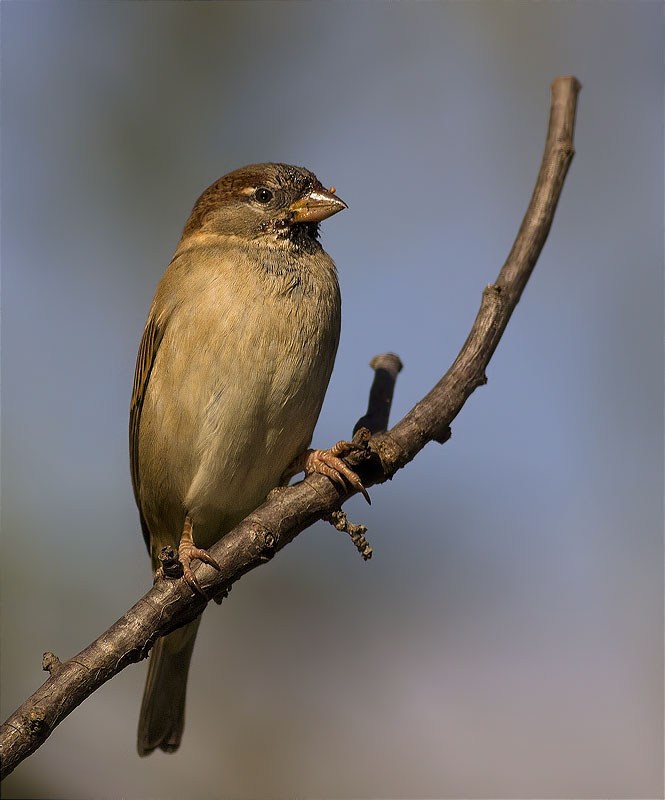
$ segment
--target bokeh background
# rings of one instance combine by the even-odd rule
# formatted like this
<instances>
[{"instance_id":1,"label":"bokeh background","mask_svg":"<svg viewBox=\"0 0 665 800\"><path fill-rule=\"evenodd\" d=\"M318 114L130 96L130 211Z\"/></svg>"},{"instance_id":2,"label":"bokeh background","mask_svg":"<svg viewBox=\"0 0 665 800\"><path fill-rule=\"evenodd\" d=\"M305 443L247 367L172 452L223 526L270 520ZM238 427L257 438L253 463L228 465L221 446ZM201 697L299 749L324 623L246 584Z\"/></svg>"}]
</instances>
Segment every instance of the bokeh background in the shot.
<instances>
[{"instance_id":1,"label":"bokeh background","mask_svg":"<svg viewBox=\"0 0 665 800\"><path fill-rule=\"evenodd\" d=\"M548 243L488 371L489 383L468 400L445 447L432 444L388 485L372 489L373 507L356 498L346 506L352 520L367 524L375 558L363 564L346 536L321 523L235 587L228 601L206 613L193 660L185 738L178 755L137 758L134 738L146 664L133 665L87 700L4 784L5 798L186 798L663 797L663 504L662 500L663 12L660 2L72 3L2 3L2 719L43 682L42 651L69 658L119 617L151 584L130 484L127 451L128 406L137 347L152 295L196 196L215 178L243 164L272 159L304 165L335 187L350 209L323 225L323 242L338 264L344 304L343 331L336 366L314 442L325 447L348 435L365 407L373 354L394 350L406 364L397 385L393 419L401 417L444 372L466 337L485 285L494 279L517 231L537 174L547 123L550 83L558 74L575 74L582 81L574 158Z\"/></svg>"}]
</instances>

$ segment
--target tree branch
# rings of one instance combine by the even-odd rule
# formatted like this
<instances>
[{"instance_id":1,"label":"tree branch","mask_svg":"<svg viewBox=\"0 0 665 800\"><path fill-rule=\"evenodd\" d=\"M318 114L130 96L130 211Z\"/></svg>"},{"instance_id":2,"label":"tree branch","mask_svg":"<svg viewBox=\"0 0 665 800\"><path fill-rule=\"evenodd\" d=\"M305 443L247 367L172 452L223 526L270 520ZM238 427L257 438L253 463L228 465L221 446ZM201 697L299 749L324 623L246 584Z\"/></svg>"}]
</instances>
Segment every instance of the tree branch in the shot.
<instances>
[{"instance_id":1,"label":"tree branch","mask_svg":"<svg viewBox=\"0 0 665 800\"><path fill-rule=\"evenodd\" d=\"M527 282L546 239L573 153L573 134L579 81L573 77L558 77L552 85L550 119L543 159L534 192L512 249L495 283L484 290L480 309L468 337L454 363L432 390L390 431L385 431L394 381L400 365L393 355L379 357L371 363L376 370L368 412L357 424L356 441L364 441L367 449L347 459L367 486L387 481L430 441L445 442L450 436L450 425L474 389L486 382L485 370ZM157 638L199 616L208 601L193 593L183 579L158 581L123 617L79 654L62 664L50 653L43 663L52 675L7 721L0 731L3 778L42 744L60 722L96 689L131 663L144 659ZM303 530L321 518L337 520L344 529L344 521L335 513L354 492L345 492L321 475L312 475L295 485L270 494L269 499L209 550L221 567L219 574L203 563L197 571L197 578L209 597L220 599L243 574L269 560Z\"/></svg>"},{"instance_id":2,"label":"tree branch","mask_svg":"<svg viewBox=\"0 0 665 800\"><path fill-rule=\"evenodd\" d=\"M403 366L401 361L397 355L389 353L376 356L371 360L370 365L375 371L375 377L369 395L368 408L366 414L358 420L353 430L354 435L362 428L366 428L372 434L383 431L387 429L394 388L397 377Z\"/></svg>"}]
</instances>

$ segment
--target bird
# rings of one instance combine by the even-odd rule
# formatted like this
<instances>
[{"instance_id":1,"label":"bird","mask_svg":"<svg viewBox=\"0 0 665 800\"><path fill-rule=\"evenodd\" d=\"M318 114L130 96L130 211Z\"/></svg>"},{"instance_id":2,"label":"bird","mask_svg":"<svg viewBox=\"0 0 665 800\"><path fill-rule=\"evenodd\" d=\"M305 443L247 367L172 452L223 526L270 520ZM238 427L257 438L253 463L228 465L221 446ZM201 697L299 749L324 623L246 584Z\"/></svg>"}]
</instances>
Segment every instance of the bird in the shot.
<instances>
[{"instance_id":1,"label":"bird","mask_svg":"<svg viewBox=\"0 0 665 800\"><path fill-rule=\"evenodd\" d=\"M131 401L129 433L131 478L141 526L156 580L166 580L158 557L163 547L175 547L191 591L202 592L191 566L196 558L220 569L207 550L261 503L274 487L285 484L299 471L322 473L338 484L346 483L369 498L357 474L341 459L354 445L342 441L326 451L309 448L333 367L340 336L341 302L336 266L319 241L319 222L348 207L331 189L326 189L309 169L278 163L248 165L223 176L201 193L185 225L173 257L157 287L139 347ZM159 748L168 753L178 749L183 734L187 677L200 617L157 640L151 651L138 728L137 750L142 757Z\"/></svg>"}]
</instances>

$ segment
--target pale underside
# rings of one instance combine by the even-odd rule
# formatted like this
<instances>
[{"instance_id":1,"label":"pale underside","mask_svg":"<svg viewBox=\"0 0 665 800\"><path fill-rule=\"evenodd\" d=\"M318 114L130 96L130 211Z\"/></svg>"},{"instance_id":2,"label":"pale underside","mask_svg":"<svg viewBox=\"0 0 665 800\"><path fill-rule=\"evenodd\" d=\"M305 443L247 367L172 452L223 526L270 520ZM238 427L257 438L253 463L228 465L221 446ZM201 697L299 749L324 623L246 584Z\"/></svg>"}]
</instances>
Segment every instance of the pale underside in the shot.
<instances>
[{"instance_id":1,"label":"pale underside","mask_svg":"<svg viewBox=\"0 0 665 800\"><path fill-rule=\"evenodd\" d=\"M187 512L193 519L196 545L207 548L263 501L269 490L278 484L285 469L309 445L331 373L339 336L340 312L339 290L333 263L322 249L302 259L279 248L262 248L252 270L234 270L236 259L252 257L238 241L224 241L179 250L157 289L140 352L130 428L134 488L145 527L149 533L153 561L163 545L177 546Z\"/></svg>"}]
</instances>

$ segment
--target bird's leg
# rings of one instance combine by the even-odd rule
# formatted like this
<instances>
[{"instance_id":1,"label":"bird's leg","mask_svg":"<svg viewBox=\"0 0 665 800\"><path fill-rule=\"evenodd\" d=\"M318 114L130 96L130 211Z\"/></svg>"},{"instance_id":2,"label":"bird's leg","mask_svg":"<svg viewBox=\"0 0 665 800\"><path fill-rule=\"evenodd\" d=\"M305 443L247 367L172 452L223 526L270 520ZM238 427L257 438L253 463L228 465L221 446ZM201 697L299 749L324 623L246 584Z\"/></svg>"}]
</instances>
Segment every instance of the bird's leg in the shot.
<instances>
[{"instance_id":1,"label":"bird's leg","mask_svg":"<svg viewBox=\"0 0 665 800\"><path fill-rule=\"evenodd\" d=\"M346 489L345 480L357 491L362 493L367 502L371 504L369 496L358 475L343 461L341 457L359 449L358 445L347 441L340 441L331 448L325 450L309 449L305 451L292 462L282 476L282 484L286 483L291 477L299 472L304 471L306 476L313 473L319 473Z\"/></svg>"},{"instance_id":2,"label":"bird's leg","mask_svg":"<svg viewBox=\"0 0 665 800\"><path fill-rule=\"evenodd\" d=\"M190 566L192 560L197 559L210 565L220 572L221 568L215 559L208 554L206 550L196 547L193 538L193 524L189 513L185 519L178 550L178 556L183 568L183 576L190 587L197 593L204 594Z\"/></svg>"}]
</instances>

